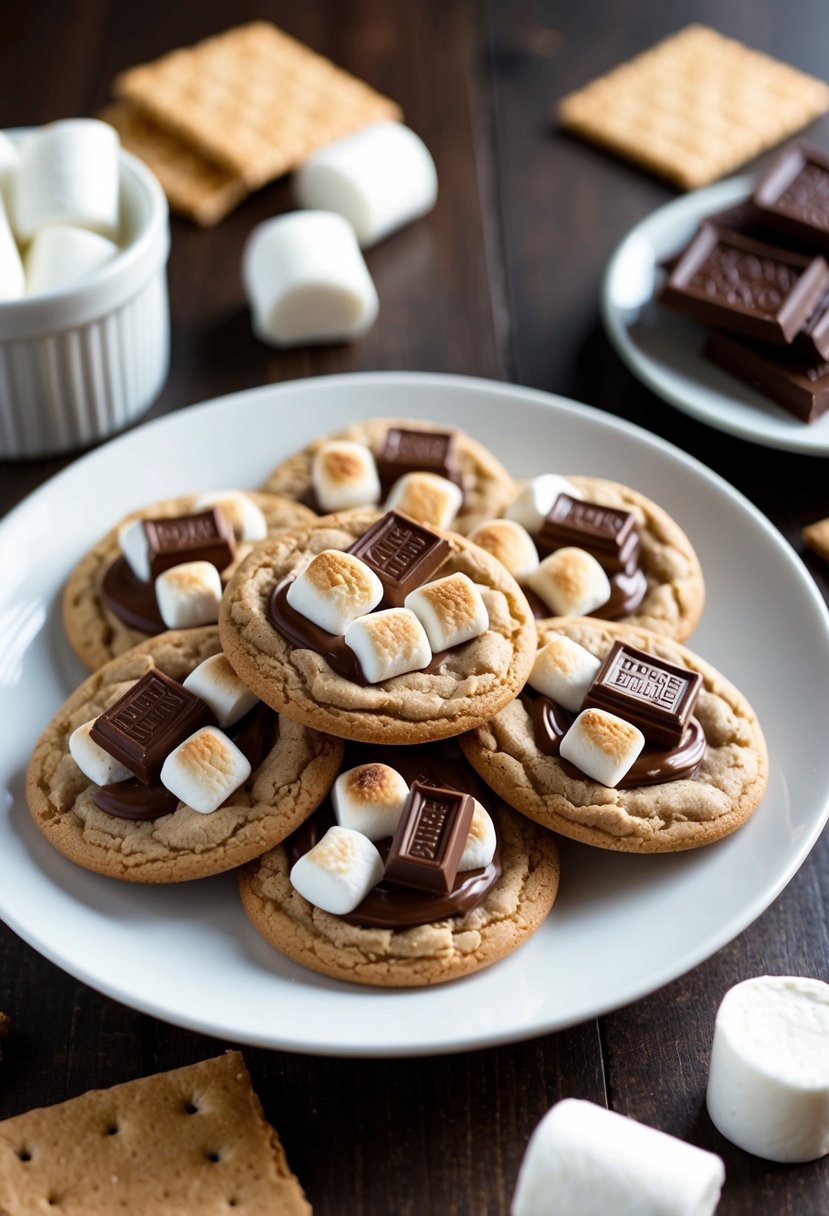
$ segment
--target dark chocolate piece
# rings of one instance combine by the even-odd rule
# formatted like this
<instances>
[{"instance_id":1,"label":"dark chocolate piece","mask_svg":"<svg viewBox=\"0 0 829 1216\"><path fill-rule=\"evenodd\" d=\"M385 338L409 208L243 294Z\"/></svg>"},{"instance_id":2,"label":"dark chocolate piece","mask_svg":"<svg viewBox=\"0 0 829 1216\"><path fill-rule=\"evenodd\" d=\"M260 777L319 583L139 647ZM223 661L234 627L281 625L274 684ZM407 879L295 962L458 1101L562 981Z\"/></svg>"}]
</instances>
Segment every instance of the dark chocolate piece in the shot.
<instances>
[{"instance_id":1,"label":"dark chocolate piece","mask_svg":"<svg viewBox=\"0 0 829 1216\"><path fill-rule=\"evenodd\" d=\"M379 577L384 587L383 607L402 607L408 593L430 579L447 559L451 551L449 543L428 528L395 511L389 511L370 528L346 551L361 560Z\"/></svg>"},{"instance_id":2,"label":"dark chocolate piece","mask_svg":"<svg viewBox=\"0 0 829 1216\"><path fill-rule=\"evenodd\" d=\"M763 221L775 231L809 244L819 249L829 250L829 155L817 147L800 144L789 146L783 150L755 189L752 201Z\"/></svg>"},{"instance_id":3,"label":"dark chocolate piece","mask_svg":"<svg viewBox=\"0 0 829 1216\"><path fill-rule=\"evenodd\" d=\"M390 882L423 890L447 893L452 890L466 842L474 809L474 798L455 789L430 786L416 781L412 786L388 855L384 878Z\"/></svg>"},{"instance_id":4,"label":"dark chocolate piece","mask_svg":"<svg viewBox=\"0 0 829 1216\"><path fill-rule=\"evenodd\" d=\"M661 302L700 321L776 345L790 344L812 314L820 298L829 288L829 267L822 257L803 256L752 239L730 230L704 223L670 276L659 297Z\"/></svg>"},{"instance_id":5,"label":"dark chocolate piece","mask_svg":"<svg viewBox=\"0 0 829 1216\"><path fill-rule=\"evenodd\" d=\"M774 351L725 335L715 334L709 337L704 349L705 357L735 376L806 423L813 423L829 409L829 362L807 358L796 351Z\"/></svg>"},{"instance_id":6,"label":"dark chocolate piece","mask_svg":"<svg viewBox=\"0 0 829 1216\"><path fill-rule=\"evenodd\" d=\"M648 742L674 747L680 743L694 709L701 685L701 675L617 641L612 646L583 701L582 710L593 707L606 710L632 723L640 729Z\"/></svg>"},{"instance_id":7,"label":"dark chocolate piece","mask_svg":"<svg viewBox=\"0 0 829 1216\"><path fill-rule=\"evenodd\" d=\"M150 548L150 567L153 580L164 571L179 564L200 560L213 564L221 573L233 559L235 551L235 541L232 529L219 508L211 508L200 513L173 517L143 520L143 525Z\"/></svg>"},{"instance_id":8,"label":"dark chocolate piece","mask_svg":"<svg viewBox=\"0 0 829 1216\"><path fill-rule=\"evenodd\" d=\"M97 718L90 732L91 739L130 770L141 782L148 784L158 778L165 758L179 743L204 726L216 724L215 716L203 700L160 671L155 670L145 674L112 706Z\"/></svg>"},{"instance_id":9,"label":"dark chocolate piece","mask_svg":"<svg viewBox=\"0 0 829 1216\"><path fill-rule=\"evenodd\" d=\"M457 475L455 457L454 434L450 432L424 431L393 427L387 431L383 446L375 461L382 486L389 487L402 476L414 472L429 472L454 481Z\"/></svg>"},{"instance_id":10,"label":"dark chocolate piece","mask_svg":"<svg viewBox=\"0 0 829 1216\"><path fill-rule=\"evenodd\" d=\"M154 636L165 631L166 627L159 612L154 583L141 580L133 572L125 557L119 556L108 567L102 579L100 591L102 602L119 620L129 627Z\"/></svg>"},{"instance_id":11,"label":"dark chocolate piece","mask_svg":"<svg viewBox=\"0 0 829 1216\"><path fill-rule=\"evenodd\" d=\"M576 546L590 552L608 572L624 571L630 573L635 567L639 557L640 540L636 519L631 512L577 499L562 493L557 498L541 527L536 539L540 551L547 554L566 546Z\"/></svg>"}]
</instances>

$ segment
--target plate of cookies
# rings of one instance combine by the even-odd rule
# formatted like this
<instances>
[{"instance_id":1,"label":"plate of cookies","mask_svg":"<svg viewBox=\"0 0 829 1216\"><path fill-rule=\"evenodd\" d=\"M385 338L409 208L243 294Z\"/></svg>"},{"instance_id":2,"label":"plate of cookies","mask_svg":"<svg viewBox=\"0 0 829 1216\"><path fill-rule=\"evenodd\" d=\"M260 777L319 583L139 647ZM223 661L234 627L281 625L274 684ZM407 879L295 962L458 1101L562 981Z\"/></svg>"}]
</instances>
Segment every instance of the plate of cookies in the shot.
<instances>
[{"instance_id":1,"label":"plate of cookies","mask_svg":"<svg viewBox=\"0 0 829 1216\"><path fill-rule=\"evenodd\" d=\"M827 817L829 777L820 710L829 673L827 611L800 561L757 510L705 467L637 428L572 401L496 382L418 373L365 373L268 386L197 406L135 430L76 462L30 497L0 525L0 551L8 574L1 587L0 916L40 952L89 985L155 1017L241 1043L341 1056L412 1056L494 1045L557 1030L639 998L693 967L755 920L799 868ZM797 689L796 712L780 698L780 688ZM781 621L795 644L780 646Z\"/></svg>"}]
</instances>

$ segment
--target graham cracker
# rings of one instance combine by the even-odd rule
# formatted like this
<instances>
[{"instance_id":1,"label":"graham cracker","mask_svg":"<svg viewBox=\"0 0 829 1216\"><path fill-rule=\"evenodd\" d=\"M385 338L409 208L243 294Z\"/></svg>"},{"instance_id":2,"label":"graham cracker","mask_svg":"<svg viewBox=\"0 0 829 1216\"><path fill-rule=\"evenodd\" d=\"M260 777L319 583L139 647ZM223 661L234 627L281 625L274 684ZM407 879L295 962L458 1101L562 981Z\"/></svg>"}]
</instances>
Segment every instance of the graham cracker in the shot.
<instances>
[{"instance_id":1,"label":"graham cracker","mask_svg":"<svg viewBox=\"0 0 829 1216\"><path fill-rule=\"evenodd\" d=\"M64 1216L108 1216L117 1211L165 1216L226 1216L231 1209L241 1216L310 1216L311 1209L297 1180L290 1171L275 1131L266 1123L240 1053L230 1051L221 1057L103 1090L93 1090L77 1098L0 1122L0 1211L5 1216L22 1216L54 1210Z\"/></svg>"},{"instance_id":2,"label":"graham cracker","mask_svg":"<svg viewBox=\"0 0 829 1216\"><path fill-rule=\"evenodd\" d=\"M558 102L557 117L562 126L615 152L685 188L697 188L712 181L784 139L829 109L829 88L827 84L702 25L692 24Z\"/></svg>"},{"instance_id":3,"label":"graham cracker","mask_svg":"<svg viewBox=\"0 0 829 1216\"><path fill-rule=\"evenodd\" d=\"M802 535L806 544L825 561L829 562L829 517L814 522L802 528Z\"/></svg>"},{"instance_id":4,"label":"graham cracker","mask_svg":"<svg viewBox=\"0 0 829 1216\"><path fill-rule=\"evenodd\" d=\"M297 166L317 149L373 121L401 118L400 106L269 23L261 21L243 25L119 74L114 83L115 93L208 158L242 178L250 189L256 188Z\"/></svg>"}]
</instances>

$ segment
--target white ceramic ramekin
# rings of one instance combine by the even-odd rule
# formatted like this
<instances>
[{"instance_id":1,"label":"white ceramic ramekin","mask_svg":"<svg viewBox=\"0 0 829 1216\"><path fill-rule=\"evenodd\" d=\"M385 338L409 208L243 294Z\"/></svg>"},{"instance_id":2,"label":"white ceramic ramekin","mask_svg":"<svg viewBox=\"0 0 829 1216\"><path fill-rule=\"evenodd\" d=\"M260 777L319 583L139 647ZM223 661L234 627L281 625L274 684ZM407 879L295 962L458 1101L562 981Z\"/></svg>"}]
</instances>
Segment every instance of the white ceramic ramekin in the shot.
<instances>
[{"instance_id":1,"label":"white ceramic ramekin","mask_svg":"<svg viewBox=\"0 0 829 1216\"><path fill-rule=\"evenodd\" d=\"M120 150L121 251L111 262L77 287L0 303L0 458L25 458L66 452L94 443L124 428L152 404L163 387L169 367L169 321L166 270L170 239L167 200L156 178L137 158Z\"/></svg>"}]
</instances>

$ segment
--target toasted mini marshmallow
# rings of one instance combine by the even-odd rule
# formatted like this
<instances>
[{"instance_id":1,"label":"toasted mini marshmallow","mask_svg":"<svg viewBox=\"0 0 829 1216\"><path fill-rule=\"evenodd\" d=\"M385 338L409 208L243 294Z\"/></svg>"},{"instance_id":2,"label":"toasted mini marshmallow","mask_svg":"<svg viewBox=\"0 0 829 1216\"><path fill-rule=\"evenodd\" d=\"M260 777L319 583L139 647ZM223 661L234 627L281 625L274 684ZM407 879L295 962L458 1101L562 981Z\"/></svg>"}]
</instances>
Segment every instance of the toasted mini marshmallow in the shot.
<instances>
[{"instance_id":1,"label":"toasted mini marshmallow","mask_svg":"<svg viewBox=\"0 0 829 1216\"><path fill-rule=\"evenodd\" d=\"M267 522L262 511L248 495L238 490L208 492L198 497L192 508L194 514L212 507L218 507L233 530L236 541L249 542L260 541L268 536Z\"/></svg>"},{"instance_id":2,"label":"toasted mini marshmallow","mask_svg":"<svg viewBox=\"0 0 829 1216\"><path fill-rule=\"evenodd\" d=\"M326 632L339 636L345 633L353 621L370 612L379 604L383 596L383 586L376 574L357 557L338 550L325 550L313 557L288 587L287 600L290 606Z\"/></svg>"},{"instance_id":3,"label":"toasted mini marshmallow","mask_svg":"<svg viewBox=\"0 0 829 1216\"><path fill-rule=\"evenodd\" d=\"M566 547L555 551L542 560L537 570L528 580L528 585L544 602L554 615L587 615L608 601L611 595L611 585L606 573L598 561L586 550L574 547Z\"/></svg>"},{"instance_id":4,"label":"toasted mini marshmallow","mask_svg":"<svg viewBox=\"0 0 829 1216\"><path fill-rule=\"evenodd\" d=\"M121 526L118 532L118 543L122 554L128 563L135 577L144 582L149 582L151 578L150 551L148 538L142 520L138 519L127 523Z\"/></svg>"},{"instance_id":5,"label":"toasted mini marshmallow","mask_svg":"<svg viewBox=\"0 0 829 1216\"><path fill-rule=\"evenodd\" d=\"M364 444L343 440L331 440L321 445L313 456L311 468L311 476L314 492L321 509L325 511L336 511L364 505L372 505L379 502L381 495L381 487L375 459L370 449Z\"/></svg>"},{"instance_id":6,"label":"toasted mini marshmallow","mask_svg":"<svg viewBox=\"0 0 829 1216\"><path fill-rule=\"evenodd\" d=\"M538 652L528 682L531 687L571 712L578 713L585 695L601 666L601 662L586 649L562 634L557 634Z\"/></svg>"},{"instance_id":7,"label":"toasted mini marshmallow","mask_svg":"<svg viewBox=\"0 0 829 1216\"><path fill-rule=\"evenodd\" d=\"M183 682L183 686L207 703L222 728L232 725L238 721L258 703L259 699L238 677L224 654L217 654L205 660L191 672Z\"/></svg>"},{"instance_id":8,"label":"toasted mini marshmallow","mask_svg":"<svg viewBox=\"0 0 829 1216\"><path fill-rule=\"evenodd\" d=\"M90 731L96 720L91 719L74 730L69 739L69 751L81 771L90 781L99 786L121 782L133 776L132 772L113 757L90 738Z\"/></svg>"},{"instance_id":9,"label":"toasted mini marshmallow","mask_svg":"<svg viewBox=\"0 0 829 1216\"><path fill-rule=\"evenodd\" d=\"M726 1174L720 1157L591 1102L568 1098L557 1103L544 1117L533 1133L521 1165L511 1211L513 1216L587 1216L713 1216Z\"/></svg>"},{"instance_id":10,"label":"toasted mini marshmallow","mask_svg":"<svg viewBox=\"0 0 829 1216\"><path fill-rule=\"evenodd\" d=\"M470 578L465 574L459 572L425 584L411 592L405 597L404 606L415 614L423 626L433 652L441 651L468 641L484 632L489 626L488 612L480 592Z\"/></svg>"},{"instance_id":11,"label":"toasted mini marshmallow","mask_svg":"<svg viewBox=\"0 0 829 1216\"><path fill-rule=\"evenodd\" d=\"M348 770L337 778L332 791L332 801L338 823L344 827L360 832L371 840L377 840L394 835L409 793L409 786L398 771L383 763L368 763Z\"/></svg>"},{"instance_id":12,"label":"toasted mini marshmallow","mask_svg":"<svg viewBox=\"0 0 829 1216\"><path fill-rule=\"evenodd\" d=\"M560 756L574 765L590 778L610 788L615 787L628 771L641 752L646 738L636 726L605 710L590 708L580 713L562 739L559 748Z\"/></svg>"},{"instance_id":13,"label":"toasted mini marshmallow","mask_svg":"<svg viewBox=\"0 0 829 1216\"><path fill-rule=\"evenodd\" d=\"M191 735L167 756L162 766L160 777L161 783L182 802L198 813L207 814L214 812L225 800L247 780L251 773L251 765L239 748L221 730L207 725Z\"/></svg>"},{"instance_id":14,"label":"toasted mini marshmallow","mask_svg":"<svg viewBox=\"0 0 829 1216\"><path fill-rule=\"evenodd\" d=\"M583 499L583 493L564 477L556 474L544 474L532 479L525 484L517 496L504 513L506 518L522 525L530 534L535 535L540 529L543 522L560 494L565 493L577 499Z\"/></svg>"},{"instance_id":15,"label":"toasted mini marshmallow","mask_svg":"<svg viewBox=\"0 0 829 1216\"><path fill-rule=\"evenodd\" d=\"M812 1161L829 1153L829 985L819 980L797 977L765 976L745 980L727 991L716 1016L706 1104L713 1123L725 1137L749 1153L772 1161L790 1163Z\"/></svg>"},{"instance_id":16,"label":"toasted mini marshmallow","mask_svg":"<svg viewBox=\"0 0 829 1216\"><path fill-rule=\"evenodd\" d=\"M166 627L171 629L188 628L217 622L222 592L220 575L215 566L208 561L193 561L171 567L156 578L155 589L159 612Z\"/></svg>"},{"instance_id":17,"label":"toasted mini marshmallow","mask_svg":"<svg viewBox=\"0 0 829 1216\"><path fill-rule=\"evenodd\" d=\"M415 614L406 608L392 608L358 618L346 630L344 641L356 655L365 679L372 685L405 673L425 668L431 660L432 653L426 632Z\"/></svg>"},{"instance_id":18,"label":"toasted mini marshmallow","mask_svg":"<svg viewBox=\"0 0 829 1216\"><path fill-rule=\"evenodd\" d=\"M450 526L461 507L464 495L458 485L436 474L424 472L407 473L395 482L390 491L386 505L387 510L395 509L405 513L421 524L433 527L446 528Z\"/></svg>"},{"instance_id":19,"label":"toasted mini marshmallow","mask_svg":"<svg viewBox=\"0 0 829 1216\"><path fill-rule=\"evenodd\" d=\"M497 840L495 827L491 817L484 807L474 799L474 808L466 843L458 867L459 872L487 867L493 859Z\"/></svg>"},{"instance_id":20,"label":"toasted mini marshmallow","mask_svg":"<svg viewBox=\"0 0 829 1216\"><path fill-rule=\"evenodd\" d=\"M535 544L528 532L522 525L510 519L494 519L481 524L469 533L468 539L484 549L501 562L519 583L524 583L539 567L539 557Z\"/></svg>"},{"instance_id":21,"label":"toasted mini marshmallow","mask_svg":"<svg viewBox=\"0 0 829 1216\"><path fill-rule=\"evenodd\" d=\"M362 833L340 826L332 826L317 844L295 862L290 873L290 880L295 889L313 905L336 916L351 912L360 904L367 894L383 877L384 867L380 854L374 844Z\"/></svg>"}]
</instances>

